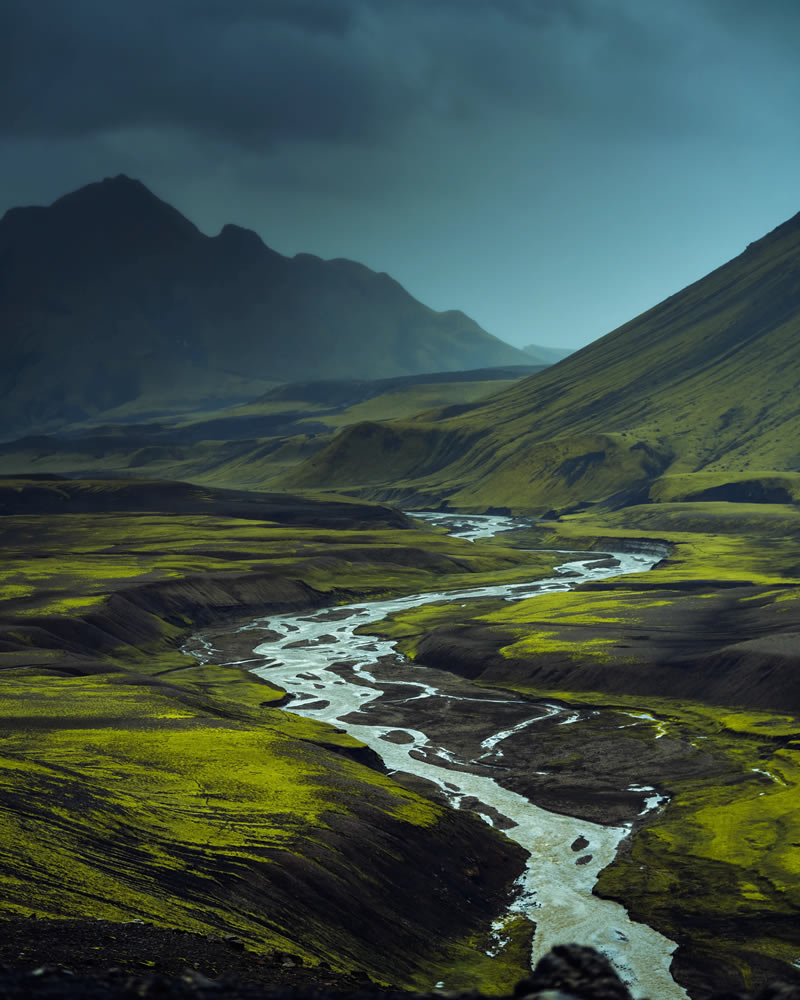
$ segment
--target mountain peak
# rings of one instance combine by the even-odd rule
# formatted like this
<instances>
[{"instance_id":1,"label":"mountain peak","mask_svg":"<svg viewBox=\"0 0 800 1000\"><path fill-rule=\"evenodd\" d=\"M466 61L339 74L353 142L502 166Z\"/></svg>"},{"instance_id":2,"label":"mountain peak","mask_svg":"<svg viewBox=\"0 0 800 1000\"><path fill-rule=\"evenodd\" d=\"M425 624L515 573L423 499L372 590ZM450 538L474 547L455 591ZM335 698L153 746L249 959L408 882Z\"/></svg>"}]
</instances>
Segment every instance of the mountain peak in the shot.
<instances>
[{"instance_id":1,"label":"mountain peak","mask_svg":"<svg viewBox=\"0 0 800 1000\"><path fill-rule=\"evenodd\" d=\"M282 256L266 245L258 233L248 228L227 222L214 239L220 242L227 251L235 251L248 254L261 254L265 253Z\"/></svg>"},{"instance_id":2,"label":"mountain peak","mask_svg":"<svg viewBox=\"0 0 800 1000\"><path fill-rule=\"evenodd\" d=\"M61 213L113 213L113 221L118 221L120 214L149 218L159 217L164 220L168 219L174 224L178 222L185 228L190 227L192 231L197 232L196 227L179 212L158 197L140 181L122 174L83 186L59 198L51 205L51 209Z\"/></svg>"},{"instance_id":3,"label":"mountain peak","mask_svg":"<svg viewBox=\"0 0 800 1000\"><path fill-rule=\"evenodd\" d=\"M107 177L100 181L93 182L66 194L56 200L51 207L66 206L91 202L144 202L165 204L158 199L141 181L131 178L124 174L120 174L113 177Z\"/></svg>"}]
</instances>

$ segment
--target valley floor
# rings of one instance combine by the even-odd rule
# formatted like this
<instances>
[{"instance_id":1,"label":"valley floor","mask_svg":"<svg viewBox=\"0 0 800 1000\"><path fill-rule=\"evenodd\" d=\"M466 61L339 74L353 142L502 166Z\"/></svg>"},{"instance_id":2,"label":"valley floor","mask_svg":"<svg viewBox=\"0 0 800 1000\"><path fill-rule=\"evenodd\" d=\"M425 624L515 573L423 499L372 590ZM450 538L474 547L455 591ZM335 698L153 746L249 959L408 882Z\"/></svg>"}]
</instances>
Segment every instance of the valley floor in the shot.
<instances>
[{"instance_id":1,"label":"valley floor","mask_svg":"<svg viewBox=\"0 0 800 1000\"><path fill-rule=\"evenodd\" d=\"M486 992L508 991L524 970L524 952L476 963L475 957L524 862L519 850L484 824L390 780L358 740L280 710L283 692L233 668L200 667L176 649L189 631L272 609L315 608L355 598L546 575L560 556L508 547L584 548L655 541L670 546L670 557L651 574L586 585L573 595L554 594L524 602L410 610L372 627L421 663L532 699L553 698L597 713L590 728L553 727L534 743L520 736L507 745L527 779L517 786L553 810L610 821L633 809L632 773L671 801L646 817L627 850L601 875L600 890L680 943L675 972L694 998L721 984L756 986L778 976L799 982L800 690L797 685L800 629L800 516L791 504L652 504L616 513L575 515L475 545L416 528L394 510L345 502L231 493L178 484L29 481L3 483L0 501L4 569L0 625L0 693L4 738L0 747L2 917L27 923L29 916L129 921L245 942L247 961L279 951L354 974L417 988L457 969Z\"/></svg>"}]
</instances>

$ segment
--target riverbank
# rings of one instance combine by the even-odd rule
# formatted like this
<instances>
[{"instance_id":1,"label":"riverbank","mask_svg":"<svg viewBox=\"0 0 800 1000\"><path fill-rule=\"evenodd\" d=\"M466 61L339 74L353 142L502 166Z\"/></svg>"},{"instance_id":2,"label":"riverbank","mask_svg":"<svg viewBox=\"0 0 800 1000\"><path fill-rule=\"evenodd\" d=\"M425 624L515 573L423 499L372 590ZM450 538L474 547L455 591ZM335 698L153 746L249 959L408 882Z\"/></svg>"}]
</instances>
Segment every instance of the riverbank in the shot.
<instances>
[{"instance_id":1,"label":"riverbank","mask_svg":"<svg viewBox=\"0 0 800 1000\"><path fill-rule=\"evenodd\" d=\"M644 569L659 557L624 554L617 556L560 557L563 562L555 576L527 585L484 587L445 594L433 593L342 606L313 614L286 614L260 618L227 634L202 635L198 655L218 663L246 654L248 668L290 692L289 711L338 725L377 752L393 774L432 784L450 805L466 807L480 815L529 852L528 872L520 882L521 897L498 927L493 953L500 956L508 928L535 927L533 959L567 939L597 944L624 972L637 995L683 998L668 974L673 944L639 924L631 924L622 908L602 903L590 893L599 871L611 862L628 826L599 826L584 819L577 825L562 815L549 813L494 779L494 771L509 772L503 749L507 738L529 723L540 726L540 713L520 699L494 701L467 684L440 690L426 671L408 672L397 660L390 643L364 640L372 621L400 609L426 607L448 599L462 609L473 599L520 599L525 595L569 588L586 581ZM470 747L468 754L456 753L456 744L444 740L440 718L452 718L467 703L471 717L463 734L456 732L460 745ZM628 793L625 816L631 822L646 808L647 794ZM576 721L555 708L544 717L559 714L558 725ZM461 530L474 537L477 526L467 524ZM486 715L496 722L484 734ZM444 977L445 988L454 986Z\"/></svg>"},{"instance_id":2,"label":"riverbank","mask_svg":"<svg viewBox=\"0 0 800 1000\"><path fill-rule=\"evenodd\" d=\"M527 793L548 797L547 780L566 811L582 815L581 790L596 783L620 785L631 776L626 756L641 763L639 779L670 800L649 816L633 843L601 876L597 890L623 902L635 915L679 942L675 973L694 995L723 980L735 988L780 976L800 982L796 845L800 840L797 749L800 744L798 676L800 514L790 505L710 504L655 504L613 513L572 516L517 533L520 543L606 547L619 537L655 539L672 544L670 556L648 576L585 585L574 595L553 594L518 604L403 612L378 625L376 634L398 637L401 648L419 662L539 701L560 699L578 709L637 720L635 726L608 733L601 721L591 739L538 739L535 748L521 739L517 752L528 769ZM557 761L557 777L537 775L551 760Z\"/></svg>"},{"instance_id":3,"label":"riverbank","mask_svg":"<svg viewBox=\"0 0 800 1000\"><path fill-rule=\"evenodd\" d=\"M520 955L504 965L474 954L473 946L505 906L524 861L522 852L474 818L455 814L388 779L363 745L330 727L288 715L278 707L284 692L236 668L200 667L176 647L193 628L258 609L317 608L348 597L407 590L472 577L520 578L536 561L512 551L493 553L414 527L391 509L343 502L247 495L237 509L230 494L171 484L38 483L5 485L4 501L26 509L0 518L5 559L0 628L0 708L4 738L0 747L0 876L4 917L142 919L158 927L239 939L255 954L292 953L308 965L325 961L336 971L363 970L379 981L406 984L464 964L473 982L508 989L521 974ZM175 514L184 502L201 505L202 513Z\"/></svg>"},{"instance_id":4,"label":"riverbank","mask_svg":"<svg viewBox=\"0 0 800 1000\"><path fill-rule=\"evenodd\" d=\"M5 559L0 624L0 690L15 745L4 739L3 787L21 790L3 830L2 876L7 913L91 914L191 930L199 916L202 933L232 933L265 957L276 951L335 956L339 968L366 969L372 960L357 935L363 915L357 888L367 862L360 848L379 839L381 863L403 874L406 841L429 844L425 862L455 872L462 896L438 895L439 879L419 881L399 938L393 932L379 978L406 981L428 952L441 969L460 969L465 982L499 992L519 973L475 952L508 899L513 859L494 854L492 831L481 822L461 829L469 852L453 858L440 823L409 822L407 790L391 781L380 794L386 807L366 815L349 806L374 784L374 756L309 720L300 727L277 708L284 694L235 668L198 667L177 650L186 634L266 610L317 609L336 601L460 585L476 578L513 582L548 570L559 556L523 553L494 542L471 545L413 529L391 509L303 498L264 498L173 484L109 484L38 481L0 489L8 514L0 520ZM670 541L670 563L645 578L594 584L579 616L487 620L499 609L481 602L447 619L437 607L386 623L413 654L426 637L453 648L441 629L458 629L458 664L493 664L509 672L490 683L521 686L523 697L556 696L589 710L582 743L571 725L542 727L534 745L521 733L503 744L529 776L517 789L573 816L619 823L652 793L629 788L631 761L641 758L652 778L637 780L673 797L669 808L652 813L634 854L617 857L604 890L679 942L678 975L700 997L706 986L793 976L796 874L791 870L795 785L769 782L757 769L798 742L792 720L752 716L730 723L737 711L716 711L698 728L694 702L670 703L676 723L664 737L669 712L659 703L653 722L635 717L653 708L656 693L612 694L580 683L580 663L608 685L623 675L656 686L663 681L656 639L664 635L680 650L683 600L718 610L732 597L720 635L737 649L707 649L702 671L721 660L765 698L782 687L790 694L792 642L780 637L796 628L796 511L782 506L695 504L650 506L602 519L570 518L517 535L519 544L582 549L602 538ZM224 800L264 804L264 784L243 794L227 780L234 763L252 759L255 739L267 774L305 777L311 811L287 810L315 850L319 850L314 815L346 815L345 828L325 833L339 869L322 904L310 872L283 845L231 844ZM763 834L780 829L786 851L746 845L766 798L776 809ZM545 632L554 646L510 657L502 650ZM439 922L413 937L421 897ZM672 612L672 632L639 615L648 599L650 616ZM498 859L475 882L474 860L486 851ZM732 808L737 820L720 840L710 835ZM683 642L709 629L712 615L683 630ZM254 863L266 878L247 895L247 874ZM672 677L692 678L692 670L664 661ZM463 729L468 717L450 712L450 733ZM299 908L292 893L298 879L309 889ZM379 813L395 832L369 826ZM769 653L774 641L784 642L784 660ZM624 666L648 647L637 671ZM259 888L268 884L279 895L276 905ZM569 692L563 684L565 666L574 671ZM757 868L764 858L779 865L774 872ZM197 848L203 853L202 878L196 874ZM524 960L524 941L518 941L517 970ZM631 651L632 635L651 636ZM387 927L395 901L387 889ZM532 664L549 671L532 681ZM352 770L339 788L342 762ZM198 754L185 752L193 732Z\"/></svg>"}]
</instances>

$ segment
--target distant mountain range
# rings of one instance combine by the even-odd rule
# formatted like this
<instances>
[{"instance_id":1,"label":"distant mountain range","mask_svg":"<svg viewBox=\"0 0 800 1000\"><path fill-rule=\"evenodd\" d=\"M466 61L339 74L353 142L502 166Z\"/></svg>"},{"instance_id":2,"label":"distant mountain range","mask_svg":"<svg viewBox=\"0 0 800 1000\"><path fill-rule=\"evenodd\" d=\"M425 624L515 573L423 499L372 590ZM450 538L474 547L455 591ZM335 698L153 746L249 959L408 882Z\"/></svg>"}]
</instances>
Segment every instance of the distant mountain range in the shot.
<instances>
[{"instance_id":1,"label":"distant mountain range","mask_svg":"<svg viewBox=\"0 0 800 1000\"><path fill-rule=\"evenodd\" d=\"M0 221L0 327L4 332L0 357L0 440L95 418L128 420L228 405L257 397L280 382L329 378L385 378L426 372L530 364L530 356L490 335L460 311L436 312L418 302L390 277L343 258L327 261L305 253L288 258L268 248L255 232L227 224L216 237L208 237L139 182L123 175L81 188L46 207L13 208Z\"/></svg>"},{"instance_id":2,"label":"distant mountain range","mask_svg":"<svg viewBox=\"0 0 800 1000\"><path fill-rule=\"evenodd\" d=\"M535 344L530 344L522 348L523 351L531 356L535 363L545 365L554 364L573 353L573 349L563 348L558 348Z\"/></svg>"},{"instance_id":3,"label":"distant mountain range","mask_svg":"<svg viewBox=\"0 0 800 1000\"><path fill-rule=\"evenodd\" d=\"M429 412L413 420L353 425L295 471L290 481L295 486L326 486L423 504L447 500L458 508L504 505L515 509L544 511L579 501L617 504L688 497L790 501L796 492L795 473L800 467L800 218L799 214L747 248L741 255L623 326L555 365L455 414Z\"/></svg>"}]
</instances>

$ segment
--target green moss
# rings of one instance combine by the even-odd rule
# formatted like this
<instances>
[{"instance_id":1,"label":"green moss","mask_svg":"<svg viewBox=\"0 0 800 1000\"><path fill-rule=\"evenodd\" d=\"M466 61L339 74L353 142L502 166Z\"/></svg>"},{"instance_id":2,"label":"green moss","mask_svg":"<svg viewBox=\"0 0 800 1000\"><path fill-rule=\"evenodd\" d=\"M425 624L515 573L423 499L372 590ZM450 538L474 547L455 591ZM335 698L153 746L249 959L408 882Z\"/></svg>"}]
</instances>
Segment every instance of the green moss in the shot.
<instances>
[{"instance_id":1,"label":"green moss","mask_svg":"<svg viewBox=\"0 0 800 1000\"><path fill-rule=\"evenodd\" d=\"M660 477L650 486L649 495L652 500L660 503L686 501L708 491L734 490L738 487L742 494L782 490L793 503L800 499L800 473L787 471L778 472L771 470L760 471L752 470L736 473L723 469L717 469L712 471L695 471L691 473L678 473Z\"/></svg>"},{"instance_id":2,"label":"green moss","mask_svg":"<svg viewBox=\"0 0 800 1000\"><path fill-rule=\"evenodd\" d=\"M315 845L335 817L384 815L389 821L417 829L435 826L443 809L326 747L359 748L358 742L319 723L262 707L263 726L220 717L213 701L200 708L175 702L173 690L122 684L107 676L65 679L26 677L0 680L0 719L5 738L0 753L0 786L5 808L0 814L0 876L6 913L103 917L122 921L135 917L203 932L224 930L242 935L255 949L287 948L312 961L323 956L341 966L347 932L318 925L305 943L297 940L297 922L284 898L277 912L262 904L258 893L269 899L270 867L286 864L285 856L319 856ZM331 853L335 839L322 848L321 864L342 865ZM240 879L253 881L252 891Z\"/></svg>"},{"instance_id":3,"label":"green moss","mask_svg":"<svg viewBox=\"0 0 800 1000\"><path fill-rule=\"evenodd\" d=\"M691 742L725 763L728 775L710 782L702 777L671 777L663 787L671 799L633 839L632 844L598 877L597 892L621 900L635 917L686 943L687 933L692 935L690 948L717 961L735 958L745 982L751 978L753 964L766 957L794 963L800 938L794 919L800 903L800 747L792 738L800 734L800 718L784 713L740 711L671 699L535 688L522 684L493 682L492 687L501 687L534 698L556 699L606 709L620 709L654 718L654 735ZM764 925L770 926L771 935L760 935Z\"/></svg>"},{"instance_id":4,"label":"green moss","mask_svg":"<svg viewBox=\"0 0 800 1000\"><path fill-rule=\"evenodd\" d=\"M429 992L437 976L443 984L442 989L449 992L462 991L478 991L489 996L509 995L520 979L530 975L531 968L530 961L535 924L523 917L510 915L481 935L474 935L448 946L442 960L435 965L424 965L411 982L412 987L420 991Z\"/></svg>"},{"instance_id":5,"label":"green moss","mask_svg":"<svg viewBox=\"0 0 800 1000\"><path fill-rule=\"evenodd\" d=\"M289 528L268 522L200 515L173 516L149 514L62 514L55 516L6 516L0 526L0 541L4 548L5 614L27 618L38 615L65 614L101 603L105 595L131 585L212 573L268 572L303 580L325 594L348 587L354 593L385 594L437 588L446 576L448 588L473 586L478 573L489 582L512 582L548 572L553 558L489 546L476 545L424 530L324 531L308 528Z\"/></svg>"},{"instance_id":6,"label":"green moss","mask_svg":"<svg viewBox=\"0 0 800 1000\"><path fill-rule=\"evenodd\" d=\"M104 602L107 596L103 594L89 594L78 597L61 597L43 603L39 602L34 606L16 609L16 614L24 616L33 615L69 615L87 610Z\"/></svg>"},{"instance_id":7,"label":"green moss","mask_svg":"<svg viewBox=\"0 0 800 1000\"><path fill-rule=\"evenodd\" d=\"M445 925L435 941L417 943L412 958L376 954L368 936L330 915L340 906L358 915L360 894L372 893L372 907L391 911L391 878L405 875L401 859L419 843L441 853L446 811L357 761L370 759L359 741L329 726L275 708L285 693L235 668L200 665L174 648L191 626L193 605L230 609L270 600L317 603L495 581L516 581L549 569L549 558L455 540L423 528L334 531L207 515L118 514L7 515L0 520L7 599L0 607L6 650L0 657L0 725L5 737L0 748L0 887L4 913L147 919L161 926L239 935L257 950L284 949L346 969L362 968L403 982L418 956L435 967L450 935ZM127 607L119 598L141 583L170 584L137 594ZM63 631L71 638L60 651L36 647ZM92 672L90 676L57 677L54 672Z\"/></svg>"}]
</instances>

